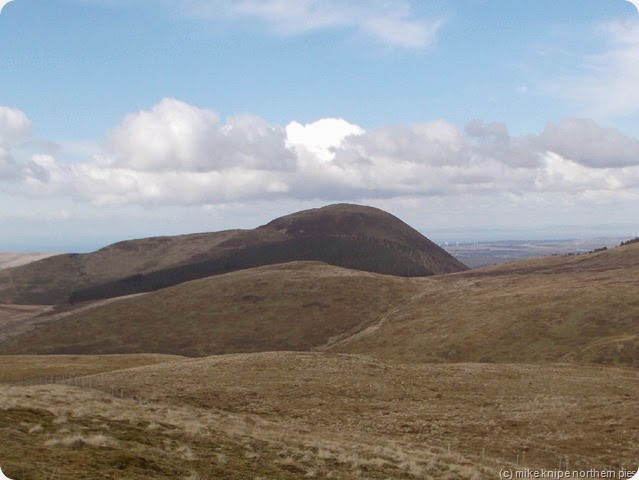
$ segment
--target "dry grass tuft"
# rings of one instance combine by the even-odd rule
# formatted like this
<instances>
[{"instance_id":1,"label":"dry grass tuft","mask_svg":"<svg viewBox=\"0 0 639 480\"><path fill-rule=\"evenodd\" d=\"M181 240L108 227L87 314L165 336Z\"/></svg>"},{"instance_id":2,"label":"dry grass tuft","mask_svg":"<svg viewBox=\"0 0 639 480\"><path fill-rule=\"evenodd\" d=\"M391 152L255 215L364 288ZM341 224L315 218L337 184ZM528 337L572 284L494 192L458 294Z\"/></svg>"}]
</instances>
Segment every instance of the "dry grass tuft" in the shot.
<instances>
[{"instance_id":1,"label":"dry grass tuft","mask_svg":"<svg viewBox=\"0 0 639 480\"><path fill-rule=\"evenodd\" d=\"M46 446L60 446L68 448L80 448L85 446L106 447L118 447L118 442L111 438L102 434L97 434L86 436L77 434L75 435L67 436L60 438L51 438L44 442Z\"/></svg>"}]
</instances>

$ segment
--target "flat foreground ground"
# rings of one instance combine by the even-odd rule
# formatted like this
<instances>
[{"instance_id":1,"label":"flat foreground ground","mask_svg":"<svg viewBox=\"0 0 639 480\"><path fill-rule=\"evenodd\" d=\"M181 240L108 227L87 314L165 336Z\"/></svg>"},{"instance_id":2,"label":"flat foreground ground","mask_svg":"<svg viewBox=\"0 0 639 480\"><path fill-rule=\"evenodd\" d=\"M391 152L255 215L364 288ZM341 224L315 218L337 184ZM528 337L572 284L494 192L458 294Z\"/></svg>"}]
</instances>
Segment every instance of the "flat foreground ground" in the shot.
<instances>
[{"instance_id":1,"label":"flat foreground ground","mask_svg":"<svg viewBox=\"0 0 639 480\"><path fill-rule=\"evenodd\" d=\"M0 357L0 379L12 382L0 385L0 464L10 479L159 478L207 479L310 478L334 478L341 479L498 478L502 468L609 470L634 469L639 463L639 375L637 369L560 364L542 365L446 364L406 365L386 362L359 355L281 352L227 355L195 359L153 356L132 360L137 356L70 357ZM28 385L41 369L61 371L76 365L71 371L85 376L54 384Z\"/></svg>"}]
</instances>

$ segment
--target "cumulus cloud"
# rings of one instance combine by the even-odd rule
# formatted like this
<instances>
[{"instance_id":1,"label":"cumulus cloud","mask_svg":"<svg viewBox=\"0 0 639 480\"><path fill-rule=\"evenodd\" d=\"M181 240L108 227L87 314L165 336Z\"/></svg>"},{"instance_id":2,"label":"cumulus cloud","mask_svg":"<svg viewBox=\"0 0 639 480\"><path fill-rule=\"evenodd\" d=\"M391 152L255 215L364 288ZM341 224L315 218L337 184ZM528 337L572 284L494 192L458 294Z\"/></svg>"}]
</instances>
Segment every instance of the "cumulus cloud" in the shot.
<instances>
[{"instance_id":1,"label":"cumulus cloud","mask_svg":"<svg viewBox=\"0 0 639 480\"><path fill-rule=\"evenodd\" d=\"M141 111L127 116L111 133L108 140L108 153L112 156L114 166L144 171L184 170L198 172L235 167L258 169L287 169L292 165L293 155L284 146L285 135L283 128L271 126L258 117L249 115L231 117L223 126L214 112L192 106L178 100L167 98L148 111Z\"/></svg>"},{"instance_id":2,"label":"cumulus cloud","mask_svg":"<svg viewBox=\"0 0 639 480\"><path fill-rule=\"evenodd\" d=\"M64 163L49 155L34 155L22 165L22 191L35 195L63 196L100 205L217 205L233 202L282 199L337 201L378 198L456 198L466 195L482 196L539 194L545 192L561 192L590 195L594 192L635 192L639 185L639 140L626 136L620 130L602 127L590 120L574 119L548 124L542 132L525 136L512 136L504 124L473 120L462 130L443 120L366 130L343 119L329 118L306 124L291 122L285 127L269 124L262 119L249 115L230 117L224 122L212 111L198 108L174 99L164 99L150 109L128 115L109 134L103 151L82 162Z\"/></svg>"},{"instance_id":3,"label":"cumulus cloud","mask_svg":"<svg viewBox=\"0 0 639 480\"><path fill-rule=\"evenodd\" d=\"M255 18L264 22L277 32L287 35L304 33L312 31L338 28L355 30L371 37L384 44L396 47L421 49L429 46L434 40L443 23L442 19L428 19L418 18L414 13L410 3L405 0L390 2L383 0L372 0L365 2L346 2L334 0L194 0L179 3L172 0L164 0L176 9L185 10L194 15L215 18L226 17Z\"/></svg>"}]
</instances>

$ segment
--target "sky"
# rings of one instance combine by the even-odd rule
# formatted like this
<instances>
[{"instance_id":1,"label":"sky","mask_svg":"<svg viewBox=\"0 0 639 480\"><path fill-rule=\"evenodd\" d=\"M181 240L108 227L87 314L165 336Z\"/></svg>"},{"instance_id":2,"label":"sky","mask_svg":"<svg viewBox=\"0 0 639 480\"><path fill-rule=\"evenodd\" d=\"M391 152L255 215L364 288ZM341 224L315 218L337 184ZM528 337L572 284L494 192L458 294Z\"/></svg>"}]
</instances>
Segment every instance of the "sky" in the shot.
<instances>
[{"instance_id":1,"label":"sky","mask_svg":"<svg viewBox=\"0 0 639 480\"><path fill-rule=\"evenodd\" d=\"M90 251L122 239L255 227L287 213L343 202L371 205L389 211L436 241L574 238L639 235L639 12L634 4L625 0L61 0L15 0L5 4L0 14L0 251Z\"/></svg>"}]
</instances>

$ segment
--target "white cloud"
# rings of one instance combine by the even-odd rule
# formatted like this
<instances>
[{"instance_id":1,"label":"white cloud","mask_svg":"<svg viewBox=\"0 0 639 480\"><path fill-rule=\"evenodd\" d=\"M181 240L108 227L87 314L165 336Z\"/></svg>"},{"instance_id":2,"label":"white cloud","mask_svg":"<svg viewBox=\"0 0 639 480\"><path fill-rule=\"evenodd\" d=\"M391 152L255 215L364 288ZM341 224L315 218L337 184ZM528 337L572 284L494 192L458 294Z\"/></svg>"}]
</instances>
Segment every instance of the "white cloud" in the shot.
<instances>
[{"instance_id":1,"label":"white cloud","mask_svg":"<svg viewBox=\"0 0 639 480\"><path fill-rule=\"evenodd\" d=\"M615 169L590 168L555 153L548 153L545 157L543 166L537 170L536 187L543 191L558 191L576 194L580 193L605 192L614 193L637 186L639 181L639 167Z\"/></svg>"},{"instance_id":2,"label":"white cloud","mask_svg":"<svg viewBox=\"0 0 639 480\"><path fill-rule=\"evenodd\" d=\"M639 141L613 129L601 127L592 121L571 119L555 124L549 123L541 134L513 137L504 124L474 120L467 125L464 133L450 123L440 120L405 126L392 126L368 131L343 119L328 118L304 125L294 121L282 129L252 115L235 116L222 123L215 113L172 99L165 99L148 110L128 115L108 136L105 149L82 162L64 163L49 155L35 155L21 165L23 181L15 186L30 196L57 196L100 205L214 205L261 200L320 200L324 201L407 198L489 198L506 195L537 196L545 192L558 192L571 195L635 195L639 186Z\"/></svg>"},{"instance_id":3,"label":"white cloud","mask_svg":"<svg viewBox=\"0 0 639 480\"><path fill-rule=\"evenodd\" d=\"M109 135L108 149L115 165L145 171L184 170L198 172L236 167L244 167L256 169L285 169L290 167L293 159L291 152L284 147L285 134L282 128L271 126L258 117L248 115L231 117L226 124L221 125L218 116L212 111L197 108L175 99L164 99L149 111L143 111L128 115Z\"/></svg>"},{"instance_id":4,"label":"white cloud","mask_svg":"<svg viewBox=\"0 0 639 480\"><path fill-rule=\"evenodd\" d=\"M461 134L455 126L443 121L439 120L406 126L381 128L370 132L366 135L350 138L345 148L353 149L372 159L382 159L416 165L444 165L465 163L467 158L464 154L466 144Z\"/></svg>"},{"instance_id":5,"label":"white cloud","mask_svg":"<svg viewBox=\"0 0 639 480\"><path fill-rule=\"evenodd\" d=\"M217 132L219 119L214 113L199 109L173 99L164 99L149 111L142 111L127 115L120 124L109 135L108 144L110 152L114 155L116 164L122 164L142 170L160 170L180 166L184 168L195 168L206 161L210 150L211 136Z\"/></svg>"},{"instance_id":6,"label":"white cloud","mask_svg":"<svg viewBox=\"0 0 639 480\"><path fill-rule=\"evenodd\" d=\"M592 120L586 119L568 119L557 124L549 123L541 135L541 142L544 148L586 166L595 168L612 167L621 167L633 165L639 165L639 140L626 136L616 128L602 128Z\"/></svg>"},{"instance_id":7,"label":"white cloud","mask_svg":"<svg viewBox=\"0 0 639 480\"><path fill-rule=\"evenodd\" d=\"M354 1L322 0L196 0L177 2L173 0L164 0L176 9L188 12L193 15L215 18L255 18L264 22L277 32L286 35L300 34L313 31L337 28L355 30L373 38L384 44L395 47L415 49L422 49L431 45L443 23L442 19L425 19L416 17L409 2L405 0L398 0L391 2L384 0Z\"/></svg>"},{"instance_id":8,"label":"white cloud","mask_svg":"<svg viewBox=\"0 0 639 480\"><path fill-rule=\"evenodd\" d=\"M325 118L310 124L303 125L295 121L288 124L286 128L286 143L289 148L295 151L299 155L311 155L323 161L331 161L335 156L335 150L342 145L345 139L351 135L362 135L365 131L360 127L350 123L342 119L330 118Z\"/></svg>"}]
</instances>

